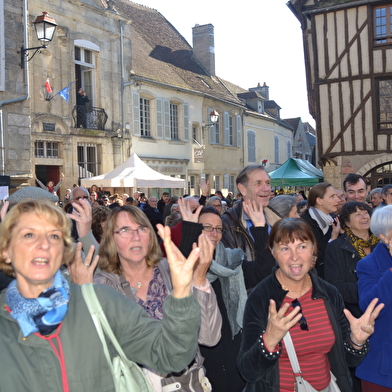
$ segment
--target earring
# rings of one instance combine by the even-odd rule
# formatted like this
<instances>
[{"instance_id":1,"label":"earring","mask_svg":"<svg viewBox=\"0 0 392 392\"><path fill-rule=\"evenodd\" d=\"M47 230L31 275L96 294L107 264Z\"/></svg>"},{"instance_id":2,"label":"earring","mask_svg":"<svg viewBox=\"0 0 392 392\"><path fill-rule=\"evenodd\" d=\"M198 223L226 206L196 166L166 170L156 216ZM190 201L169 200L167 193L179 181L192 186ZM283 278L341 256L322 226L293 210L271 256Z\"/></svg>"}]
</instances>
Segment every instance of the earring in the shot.
<instances>
[{"instance_id":1,"label":"earring","mask_svg":"<svg viewBox=\"0 0 392 392\"><path fill-rule=\"evenodd\" d=\"M5 261L6 264L11 264L11 259L7 258Z\"/></svg>"}]
</instances>

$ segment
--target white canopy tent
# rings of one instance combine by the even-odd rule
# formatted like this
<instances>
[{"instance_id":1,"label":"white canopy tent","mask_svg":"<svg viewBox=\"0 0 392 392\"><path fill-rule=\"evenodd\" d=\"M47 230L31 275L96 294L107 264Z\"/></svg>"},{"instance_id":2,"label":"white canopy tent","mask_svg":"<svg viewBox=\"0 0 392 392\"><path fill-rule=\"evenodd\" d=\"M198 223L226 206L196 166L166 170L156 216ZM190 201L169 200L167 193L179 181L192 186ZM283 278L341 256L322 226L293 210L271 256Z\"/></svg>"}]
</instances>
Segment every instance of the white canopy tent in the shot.
<instances>
[{"instance_id":1,"label":"white canopy tent","mask_svg":"<svg viewBox=\"0 0 392 392\"><path fill-rule=\"evenodd\" d=\"M89 187L93 185L103 186L105 188L123 187L144 188L185 188L185 179L174 178L160 173L152 169L146 164L133 152L130 157L123 163L116 168L109 172L98 176L81 179L81 183Z\"/></svg>"}]
</instances>

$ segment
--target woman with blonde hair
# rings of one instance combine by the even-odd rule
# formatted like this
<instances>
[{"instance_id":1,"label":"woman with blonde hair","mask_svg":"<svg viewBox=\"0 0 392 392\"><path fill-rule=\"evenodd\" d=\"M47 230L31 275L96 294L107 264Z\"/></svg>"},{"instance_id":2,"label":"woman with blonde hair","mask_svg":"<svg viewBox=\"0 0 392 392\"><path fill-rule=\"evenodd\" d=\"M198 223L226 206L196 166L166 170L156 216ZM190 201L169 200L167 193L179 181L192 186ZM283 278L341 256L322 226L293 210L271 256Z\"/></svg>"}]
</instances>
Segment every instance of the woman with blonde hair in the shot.
<instances>
[{"instance_id":1,"label":"woman with blonde hair","mask_svg":"<svg viewBox=\"0 0 392 392\"><path fill-rule=\"evenodd\" d=\"M0 227L0 269L15 278L0 295L1 312L0 317L0 390L5 391L48 391L61 392L98 391L115 392L112 373L104 353L101 341L85 302L80 287L70 281L60 270L62 265L71 262L74 256L74 245L70 235L71 225L70 220L62 210L49 201L29 199L16 204L6 215ZM165 302L165 316L162 321L153 320L138 306L117 293L113 289L100 285L93 286L115 336L127 356L132 360L166 373L179 371L195 357L200 319L199 307L191 294L191 284L194 264L200 252L197 248L187 262L170 241L170 230L161 231L166 247L174 291ZM89 268L92 251L83 263L79 247L74 264L92 270L98 260Z\"/></svg>"}]
</instances>

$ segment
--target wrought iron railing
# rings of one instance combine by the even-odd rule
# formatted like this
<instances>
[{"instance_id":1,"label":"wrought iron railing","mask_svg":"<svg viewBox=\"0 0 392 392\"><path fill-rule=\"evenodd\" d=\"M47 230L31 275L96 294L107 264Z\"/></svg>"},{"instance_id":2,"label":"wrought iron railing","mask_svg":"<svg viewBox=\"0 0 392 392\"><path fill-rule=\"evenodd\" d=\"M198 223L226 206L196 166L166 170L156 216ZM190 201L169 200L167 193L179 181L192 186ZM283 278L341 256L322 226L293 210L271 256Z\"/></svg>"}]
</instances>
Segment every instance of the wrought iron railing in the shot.
<instances>
[{"instance_id":1,"label":"wrought iron railing","mask_svg":"<svg viewBox=\"0 0 392 392\"><path fill-rule=\"evenodd\" d=\"M72 112L73 122L74 120L74 127L79 128L91 129L100 130L105 130L105 125L107 121L108 116L103 108L83 106L81 105L75 105Z\"/></svg>"}]
</instances>

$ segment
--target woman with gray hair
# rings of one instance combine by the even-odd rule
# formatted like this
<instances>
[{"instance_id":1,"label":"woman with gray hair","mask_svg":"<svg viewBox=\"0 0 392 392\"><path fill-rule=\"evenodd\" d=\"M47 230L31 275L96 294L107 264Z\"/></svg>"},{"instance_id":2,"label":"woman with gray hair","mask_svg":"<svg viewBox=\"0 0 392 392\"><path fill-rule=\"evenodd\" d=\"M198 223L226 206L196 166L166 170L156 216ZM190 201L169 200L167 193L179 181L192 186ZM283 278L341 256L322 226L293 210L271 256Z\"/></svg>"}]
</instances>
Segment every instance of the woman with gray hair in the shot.
<instances>
[{"instance_id":1,"label":"woman with gray hair","mask_svg":"<svg viewBox=\"0 0 392 392\"><path fill-rule=\"evenodd\" d=\"M218 211L220 215L223 215L224 212L222 206L222 202L220 198L216 196L213 196L209 198L205 204L205 207L212 207Z\"/></svg>"},{"instance_id":2,"label":"woman with gray hair","mask_svg":"<svg viewBox=\"0 0 392 392\"><path fill-rule=\"evenodd\" d=\"M290 217L295 218L299 218L299 215L297 211L297 206L298 202L296 196L288 195L278 195L269 201L268 205L264 210L266 214L269 225L273 226L279 219Z\"/></svg>"},{"instance_id":3,"label":"woman with gray hair","mask_svg":"<svg viewBox=\"0 0 392 392\"><path fill-rule=\"evenodd\" d=\"M369 353L357 368L356 374L362 381L362 392L392 391L392 380L390 376L390 371L392 364L391 352L392 346L392 337L390 328L392 321L392 236L392 204L381 209L376 209L373 213L371 218L370 229L373 233L380 238L380 242L370 254L358 262L357 267L358 283L359 305L363 311L375 296L385 304L385 308L381 311L376 330L370 339L370 348Z\"/></svg>"}]
</instances>

